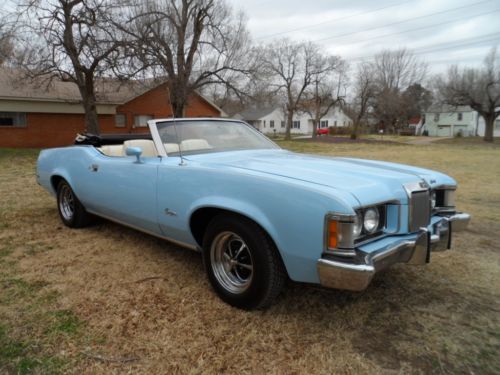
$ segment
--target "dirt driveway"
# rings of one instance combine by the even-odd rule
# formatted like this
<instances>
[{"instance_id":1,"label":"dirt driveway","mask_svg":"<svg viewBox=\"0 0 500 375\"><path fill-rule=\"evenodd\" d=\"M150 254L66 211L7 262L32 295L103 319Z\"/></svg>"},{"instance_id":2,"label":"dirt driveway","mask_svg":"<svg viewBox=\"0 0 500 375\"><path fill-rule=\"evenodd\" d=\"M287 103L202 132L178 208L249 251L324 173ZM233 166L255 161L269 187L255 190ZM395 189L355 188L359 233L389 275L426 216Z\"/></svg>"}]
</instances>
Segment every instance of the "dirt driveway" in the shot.
<instances>
[{"instance_id":1,"label":"dirt driveway","mask_svg":"<svg viewBox=\"0 0 500 375\"><path fill-rule=\"evenodd\" d=\"M364 293L353 293L325 290L291 283L273 307L266 311L244 312L225 305L212 292L204 274L199 254L106 221L87 229L74 231L63 226L58 218L54 200L36 185L34 175L35 152L0 151L0 373L156 373L374 373L500 373L500 191L500 149L475 146L445 145L418 146L383 144L336 145L289 142L283 146L300 151L366 157L404 162L436 168L453 175L459 182L458 205L474 215L470 229L454 238L454 251L433 255L430 265L423 267L397 266L379 275Z\"/></svg>"}]
</instances>

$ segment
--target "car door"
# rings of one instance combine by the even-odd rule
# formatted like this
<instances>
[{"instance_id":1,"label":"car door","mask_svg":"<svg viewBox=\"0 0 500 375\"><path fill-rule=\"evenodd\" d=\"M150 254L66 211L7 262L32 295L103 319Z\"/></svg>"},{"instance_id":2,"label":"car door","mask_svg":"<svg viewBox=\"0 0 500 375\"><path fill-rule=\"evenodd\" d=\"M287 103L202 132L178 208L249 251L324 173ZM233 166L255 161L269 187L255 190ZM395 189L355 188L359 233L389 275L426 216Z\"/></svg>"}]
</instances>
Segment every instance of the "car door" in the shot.
<instances>
[{"instance_id":1,"label":"car door","mask_svg":"<svg viewBox=\"0 0 500 375\"><path fill-rule=\"evenodd\" d=\"M200 181L195 181L193 176L192 169L189 164L181 164L181 158L174 156L164 158L158 169L158 221L162 235L172 240L177 241L185 245L196 246L196 243L191 235L189 224L189 210L193 201L193 192L195 184L199 188Z\"/></svg>"},{"instance_id":2,"label":"car door","mask_svg":"<svg viewBox=\"0 0 500 375\"><path fill-rule=\"evenodd\" d=\"M89 192L85 203L88 210L99 215L142 230L156 234L160 234L157 218L156 198L157 194L157 172L161 159L157 157L142 157L139 164L134 156L115 157L103 155L98 155L91 162L81 179L80 185L85 186L85 191Z\"/></svg>"}]
</instances>

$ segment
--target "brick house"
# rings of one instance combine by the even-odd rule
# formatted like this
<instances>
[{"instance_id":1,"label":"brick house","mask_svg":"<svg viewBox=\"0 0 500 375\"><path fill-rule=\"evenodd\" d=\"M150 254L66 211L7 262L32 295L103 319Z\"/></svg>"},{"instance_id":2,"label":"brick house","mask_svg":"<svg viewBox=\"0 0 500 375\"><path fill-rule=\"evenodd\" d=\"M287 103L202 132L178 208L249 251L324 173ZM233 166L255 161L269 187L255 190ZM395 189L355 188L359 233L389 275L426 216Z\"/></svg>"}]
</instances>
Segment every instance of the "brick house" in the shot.
<instances>
[{"instance_id":1,"label":"brick house","mask_svg":"<svg viewBox=\"0 0 500 375\"><path fill-rule=\"evenodd\" d=\"M18 72L7 69L0 69L0 147L54 147L72 144L76 134L84 132L84 112L77 86L71 82L53 81L49 85L23 80ZM167 87L164 83L151 83L147 84L135 82L125 84L112 80L101 80L96 86L98 104L97 108L101 134L120 133L143 133L147 131L146 124L148 119L171 117L172 113L169 103ZM190 98L186 111L186 117L220 117L224 115L223 111L200 94L195 94Z\"/></svg>"}]
</instances>

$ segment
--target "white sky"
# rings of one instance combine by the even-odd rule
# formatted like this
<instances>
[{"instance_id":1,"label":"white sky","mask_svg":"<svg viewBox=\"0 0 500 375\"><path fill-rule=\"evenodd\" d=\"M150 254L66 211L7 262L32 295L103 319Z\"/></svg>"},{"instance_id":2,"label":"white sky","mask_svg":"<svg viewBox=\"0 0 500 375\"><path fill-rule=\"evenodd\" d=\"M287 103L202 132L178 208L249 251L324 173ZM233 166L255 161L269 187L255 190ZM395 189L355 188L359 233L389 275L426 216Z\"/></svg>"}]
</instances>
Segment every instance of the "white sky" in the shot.
<instances>
[{"instance_id":1,"label":"white sky","mask_svg":"<svg viewBox=\"0 0 500 375\"><path fill-rule=\"evenodd\" d=\"M330 53L339 55L354 64L364 59L369 59L382 49L393 49L404 47L411 49L420 57L429 63L431 73L442 73L449 64L479 65L492 45L500 45L500 0L276 0L272 1L260 0L226 0L237 11L244 11L248 19L248 27L256 44L271 41L275 38L287 37L297 40L310 40L319 43ZM0 15L11 9L18 0L0 0Z\"/></svg>"},{"instance_id":2,"label":"white sky","mask_svg":"<svg viewBox=\"0 0 500 375\"><path fill-rule=\"evenodd\" d=\"M364 58L370 58L380 50L406 47L413 50L418 56L427 61L431 72L436 73L444 71L449 64L479 65L492 45L500 45L500 0L325 0L277 0L273 1L255 0L227 0L236 11L243 10L247 16L249 29L255 42L262 43L271 41L275 38L287 37L297 40L311 40L321 44L328 52L339 55L354 64Z\"/></svg>"}]
</instances>

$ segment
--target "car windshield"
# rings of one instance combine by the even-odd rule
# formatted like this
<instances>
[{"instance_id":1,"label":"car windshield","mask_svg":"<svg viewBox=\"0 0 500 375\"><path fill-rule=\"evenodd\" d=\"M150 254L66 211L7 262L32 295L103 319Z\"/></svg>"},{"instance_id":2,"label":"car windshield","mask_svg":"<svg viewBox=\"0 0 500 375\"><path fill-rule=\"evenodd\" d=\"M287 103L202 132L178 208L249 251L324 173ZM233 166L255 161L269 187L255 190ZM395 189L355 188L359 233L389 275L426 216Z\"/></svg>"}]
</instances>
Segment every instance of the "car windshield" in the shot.
<instances>
[{"instance_id":1,"label":"car windshield","mask_svg":"<svg viewBox=\"0 0 500 375\"><path fill-rule=\"evenodd\" d=\"M179 147L183 154L194 154L238 150L267 149L278 149L279 147L263 135L249 125L238 121L196 120L181 120L175 121L156 122L156 124L161 140L165 147L167 154L172 155L179 155Z\"/></svg>"}]
</instances>

